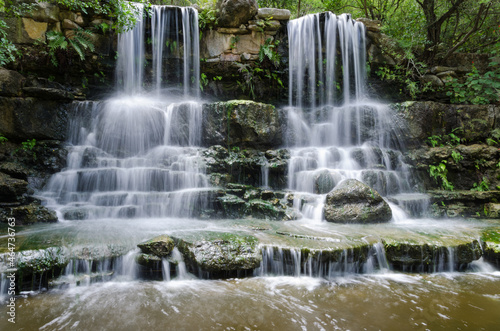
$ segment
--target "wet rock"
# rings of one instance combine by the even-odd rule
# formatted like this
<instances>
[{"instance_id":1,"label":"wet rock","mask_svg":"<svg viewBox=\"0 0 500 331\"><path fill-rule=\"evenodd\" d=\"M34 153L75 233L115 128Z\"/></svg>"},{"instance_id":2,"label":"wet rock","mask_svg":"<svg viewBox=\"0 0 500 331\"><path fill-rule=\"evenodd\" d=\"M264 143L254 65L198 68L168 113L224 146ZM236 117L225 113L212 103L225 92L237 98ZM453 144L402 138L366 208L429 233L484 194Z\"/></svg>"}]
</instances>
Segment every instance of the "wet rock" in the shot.
<instances>
[{"instance_id":1,"label":"wet rock","mask_svg":"<svg viewBox=\"0 0 500 331\"><path fill-rule=\"evenodd\" d=\"M323 170L314 175L314 185L315 193L320 194L325 194L329 192L335 187L336 183L336 181L332 175L328 170Z\"/></svg>"},{"instance_id":2,"label":"wet rock","mask_svg":"<svg viewBox=\"0 0 500 331\"><path fill-rule=\"evenodd\" d=\"M35 201L25 205L10 207L6 207L0 208L0 216L2 219L2 221L6 221L8 217L14 217L16 220L16 224L20 225L24 225L42 222L57 222L58 220L56 213L54 211L50 210L45 207L40 205L39 201Z\"/></svg>"},{"instance_id":3,"label":"wet rock","mask_svg":"<svg viewBox=\"0 0 500 331\"><path fill-rule=\"evenodd\" d=\"M264 219L275 220L285 220L287 219L285 211L277 206L275 206L269 202L258 199L253 199L248 202L245 206L245 214L252 217Z\"/></svg>"},{"instance_id":4,"label":"wet rock","mask_svg":"<svg viewBox=\"0 0 500 331\"><path fill-rule=\"evenodd\" d=\"M25 80L24 76L15 71L0 68L0 96L19 96L22 88L24 84Z\"/></svg>"},{"instance_id":5,"label":"wet rock","mask_svg":"<svg viewBox=\"0 0 500 331\"><path fill-rule=\"evenodd\" d=\"M324 211L325 219L330 222L343 223L374 223L387 222L391 220L392 214L390 207L376 191L368 186L354 179L347 179L338 184L327 196Z\"/></svg>"},{"instance_id":6,"label":"wet rock","mask_svg":"<svg viewBox=\"0 0 500 331\"><path fill-rule=\"evenodd\" d=\"M203 111L204 125L202 129L203 143L205 146L218 145L247 147L259 149L276 147L282 144L282 134L280 114L274 106L266 104L250 101L234 100L233 101L221 102L210 104L204 104Z\"/></svg>"},{"instance_id":7,"label":"wet rock","mask_svg":"<svg viewBox=\"0 0 500 331\"><path fill-rule=\"evenodd\" d=\"M38 274L45 273L49 271L53 271L56 269L62 269L68 262L68 254L63 248L57 247L49 247L51 248L36 250L28 250L20 252L16 255L18 272L24 276L32 274Z\"/></svg>"},{"instance_id":8,"label":"wet rock","mask_svg":"<svg viewBox=\"0 0 500 331\"><path fill-rule=\"evenodd\" d=\"M0 172L0 202L14 202L22 200L22 197L27 191L28 182L24 180L20 179L13 178L6 174Z\"/></svg>"},{"instance_id":9,"label":"wet rock","mask_svg":"<svg viewBox=\"0 0 500 331\"><path fill-rule=\"evenodd\" d=\"M245 201L236 195L226 194L218 199L220 202L222 206L224 213L225 217L232 218L240 218L242 214L243 216L243 212L245 205Z\"/></svg>"},{"instance_id":10,"label":"wet rock","mask_svg":"<svg viewBox=\"0 0 500 331\"><path fill-rule=\"evenodd\" d=\"M89 211L85 209L81 208L77 208L73 209L74 208L67 210L62 210L64 220L84 220L89 218Z\"/></svg>"},{"instance_id":11,"label":"wet rock","mask_svg":"<svg viewBox=\"0 0 500 331\"><path fill-rule=\"evenodd\" d=\"M136 261L139 265L147 267L157 267L162 263L162 259L159 257L155 255L149 254L138 254L136 258Z\"/></svg>"},{"instance_id":12,"label":"wet rock","mask_svg":"<svg viewBox=\"0 0 500 331\"><path fill-rule=\"evenodd\" d=\"M482 254L481 247L477 240L472 240L468 243L462 243L446 245L418 244L403 242L389 241L384 242L387 260L391 263L393 267L399 270L413 272L438 272L456 270L465 269L466 265L471 262L480 258Z\"/></svg>"},{"instance_id":13,"label":"wet rock","mask_svg":"<svg viewBox=\"0 0 500 331\"><path fill-rule=\"evenodd\" d=\"M250 270L259 267L262 258L257 239L249 235L242 235L230 233L202 232L199 239L183 238L173 238L179 250L183 255L186 262L193 269L200 269L205 272L209 273L211 277L221 277L235 275L231 272Z\"/></svg>"},{"instance_id":14,"label":"wet rock","mask_svg":"<svg viewBox=\"0 0 500 331\"><path fill-rule=\"evenodd\" d=\"M216 6L218 13L218 25L222 27L238 27L242 24L246 23L258 13L258 5L256 0L218 0Z\"/></svg>"},{"instance_id":15,"label":"wet rock","mask_svg":"<svg viewBox=\"0 0 500 331\"><path fill-rule=\"evenodd\" d=\"M484 258L488 261L500 266L500 229L489 229L482 233L481 240L483 244L484 250Z\"/></svg>"},{"instance_id":16,"label":"wet rock","mask_svg":"<svg viewBox=\"0 0 500 331\"><path fill-rule=\"evenodd\" d=\"M161 235L154 238L144 242L137 245L143 253L147 254L151 254L160 257L165 257L171 253L174 247L174 240L166 235Z\"/></svg>"}]
</instances>

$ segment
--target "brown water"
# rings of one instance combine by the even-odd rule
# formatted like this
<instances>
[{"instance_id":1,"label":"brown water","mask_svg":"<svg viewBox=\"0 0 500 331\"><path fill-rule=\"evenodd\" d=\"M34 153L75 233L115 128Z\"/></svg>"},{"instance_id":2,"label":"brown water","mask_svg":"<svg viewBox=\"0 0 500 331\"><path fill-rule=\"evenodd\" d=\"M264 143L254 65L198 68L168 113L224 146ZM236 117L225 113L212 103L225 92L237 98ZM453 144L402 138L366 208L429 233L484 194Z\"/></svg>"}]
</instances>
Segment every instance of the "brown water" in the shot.
<instances>
[{"instance_id":1,"label":"brown water","mask_svg":"<svg viewBox=\"0 0 500 331\"><path fill-rule=\"evenodd\" d=\"M100 283L86 287L52 290L47 293L33 295L27 294L17 299L17 323L13 325L7 322L4 305L0 310L0 330L7 330L247 330L498 330L500 325L500 272L411 275L394 273L333 279L329 282L314 278L272 277L217 281L189 280L175 280L168 282L120 282Z\"/></svg>"}]
</instances>

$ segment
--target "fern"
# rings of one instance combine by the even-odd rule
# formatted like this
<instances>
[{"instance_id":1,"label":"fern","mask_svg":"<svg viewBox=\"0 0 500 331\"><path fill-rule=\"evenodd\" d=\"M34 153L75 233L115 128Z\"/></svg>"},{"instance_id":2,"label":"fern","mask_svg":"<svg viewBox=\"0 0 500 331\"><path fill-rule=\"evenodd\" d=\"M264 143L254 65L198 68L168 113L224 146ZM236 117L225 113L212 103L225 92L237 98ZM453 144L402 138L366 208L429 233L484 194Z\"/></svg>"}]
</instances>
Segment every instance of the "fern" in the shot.
<instances>
[{"instance_id":1,"label":"fern","mask_svg":"<svg viewBox=\"0 0 500 331\"><path fill-rule=\"evenodd\" d=\"M74 37L67 38L63 33L54 31L49 31L46 35L48 43L49 50L49 54L51 58L51 61L54 66L59 66L56 58L55 53L58 49L67 50L69 45L75 51L81 60L85 60L85 50L95 51L95 46L91 40L92 34L89 30L79 29L75 31Z\"/></svg>"}]
</instances>

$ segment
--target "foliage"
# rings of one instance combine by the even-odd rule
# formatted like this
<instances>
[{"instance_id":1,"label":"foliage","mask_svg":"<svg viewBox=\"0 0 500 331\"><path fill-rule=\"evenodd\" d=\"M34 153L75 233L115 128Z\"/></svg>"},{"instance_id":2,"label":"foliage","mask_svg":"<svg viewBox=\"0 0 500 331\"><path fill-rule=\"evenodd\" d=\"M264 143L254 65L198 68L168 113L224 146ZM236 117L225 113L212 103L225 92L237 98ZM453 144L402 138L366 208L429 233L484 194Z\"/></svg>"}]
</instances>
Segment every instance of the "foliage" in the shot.
<instances>
[{"instance_id":1,"label":"foliage","mask_svg":"<svg viewBox=\"0 0 500 331\"><path fill-rule=\"evenodd\" d=\"M36 158L36 153L32 150L35 148L36 144L36 139L32 139L21 143L21 149L26 152L32 152L33 161L36 161L37 157ZM20 149L16 149L13 153L17 153L19 150Z\"/></svg>"},{"instance_id":2,"label":"foliage","mask_svg":"<svg viewBox=\"0 0 500 331\"><path fill-rule=\"evenodd\" d=\"M452 130L449 134L441 135L434 135L427 138L427 143L432 147L443 147L446 145L453 147L459 145L462 141L466 140L464 138L460 138L458 135L463 129L459 127L458 128L452 129Z\"/></svg>"},{"instance_id":3,"label":"foliage","mask_svg":"<svg viewBox=\"0 0 500 331\"><path fill-rule=\"evenodd\" d=\"M5 30L7 27L6 23L2 20L0 20L0 66L3 66L11 62L15 61L17 52L17 48L12 42L7 39L7 34Z\"/></svg>"},{"instance_id":4,"label":"foliage","mask_svg":"<svg viewBox=\"0 0 500 331\"><path fill-rule=\"evenodd\" d=\"M277 40L273 42L271 38L267 38L264 44L261 45L259 50L258 59L259 57L259 62L262 63L266 58L270 60L272 64L276 67L279 67L281 60L281 56L277 51L276 49L279 44L279 41Z\"/></svg>"},{"instance_id":5,"label":"foliage","mask_svg":"<svg viewBox=\"0 0 500 331\"><path fill-rule=\"evenodd\" d=\"M8 138L7 138L2 135L0 135L0 144L3 144L8 141Z\"/></svg>"},{"instance_id":6,"label":"foliage","mask_svg":"<svg viewBox=\"0 0 500 331\"><path fill-rule=\"evenodd\" d=\"M463 160L463 156L460 154L461 153L455 150L452 150L451 156L455 163L458 164Z\"/></svg>"},{"instance_id":7,"label":"foliage","mask_svg":"<svg viewBox=\"0 0 500 331\"><path fill-rule=\"evenodd\" d=\"M473 189L472 187L471 191L476 191L480 192L484 191L488 191L490 190L489 186L490 184L488 180L487 180L484 176L482 180L479 184L475 183L473 185Z\"/></svg>"},{"instance_id":8,"label":"foliage","mask_svg":"<svg viewBox=\"0 0 500 331\"><path fill-rule=\"evenodd\" d=\"M446 167L447 162L446 160L442 160L438 165L429 165L429 173L432 178L437 182L439 182L438 179L439 179L441 183L441 187L445 190L449 190L453 192L454 186L448 181L447 176L448 171Z\"/></svg>"},{"instance_id":9,"label":"foliage","mask_svg":"<svg viewBox=\"0 0 500 331\"><path fill-rule=\"evenodd\" d=\"M472 72L468 73L464 83L461 83L458 79L454 79L446 86L451 89L446 94L451 97L451 102L459 104L467 103L468 104L487 104L500 102L500 64L493 61L489 64L492 69L484 74L480 74L474 64L472 66Z\"/></svg>"},{"instance_id":10,"label":"foliage","mask_svg":"<svg viewBox=\"0 0 500 331\"><path fill-rule=\"evenodd\" d=\"M212 29L216 26L217 22L217 13L216 4L217 0L198 0L199 9L198 14L198 19L200 30Z\"/></svg>"},{"instance_id":11,"label":"foliage","mask_svg":"<svg viewBox=\"0 0 500 331\"><path fill-rule=\"evenodd\" d=\"M51 58L51 61L54 66L57 66L58 64L55 54L58 49L63 50L67 50L69 45L78 55L82 62L85 58L85 50L94 51L95 47L91 39L92 34L89 30L79 29L75 30L75 34L70 38L65 37L61 32L51 31L46 33L48 44L49 50L49 54Z\"/></svg>"}]
</instances>

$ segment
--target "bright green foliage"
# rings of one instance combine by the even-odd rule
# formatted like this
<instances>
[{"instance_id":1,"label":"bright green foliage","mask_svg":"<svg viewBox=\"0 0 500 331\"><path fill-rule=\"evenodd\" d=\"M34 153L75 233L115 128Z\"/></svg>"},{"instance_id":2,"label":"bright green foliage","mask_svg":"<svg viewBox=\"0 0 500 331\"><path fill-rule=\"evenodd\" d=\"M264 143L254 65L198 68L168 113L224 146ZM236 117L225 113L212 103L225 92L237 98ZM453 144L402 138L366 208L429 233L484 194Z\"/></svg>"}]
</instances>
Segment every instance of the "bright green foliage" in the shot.
<instances>
[{"instance_id":1,"label":"bright green foliage","mask_svg":"<svg viewBox=\"0 0 500 331\"><path fill-rule=\"evenodd\" d=\"M490 63L491 70L484 74L480 74L474 64L472 67L472 72L468 73L464 83L460 83L457 79L455 79L447 85L451 90L447 92L447 95L451 97L451 102L461 104L465 103L470 104L487 104L500 102L500 65L495 62Z\"/></svg>"},{"instance_id":2,"label":"bright green foliage","mask_svg":"<svg viewBox=\"0 0 500 331\"><path fill-rule=\"evenodd\" d=\"M480 192L484 191L488 191L490 190L489 185L490 184L488 180L487 180L484 176L482 180L479 184L475 183L473 185L473 189L472 187L471 191L480 191Z\"/></svg>"},{"instance_id":3,"label":"bright green foliage","mask_svg":"<svg viewBox=\"0 0 500 331\"><path fill-rule=\"evenodd\" d=\"M452 151L451 155L453 160L454 160L456 164L458 164L463 160L463 156L460 154L461 153L455 150L452 150Z\"/></svg>"},{"instance_id":4,"label":"bright green foliage","mask_svg":"<svg viewBox=\"0 0 500 331\"><path fill-rule=\"evenodd\" d=\"M217 0L199 0L198 3L200 9L198 12L198 18L199 26L201 30L210 29L214 28L217 23L217 13L216 4Z\"/></svg>"},{"instance_id":5,"label":"bright green foliage","mask_svg":"<svg viewBox=\"0 0 500 331\"><path fill-rule=\"evenodd\" d=\"M0 135L0 144L3 144L8 141L8 138L7 138L2 135Z\"/></svg>"},{"instance_id":6,"label":"bright green foliage","mask_svg":"<svg viewBox=\"0 0 500 331\"><path fill-rule=\"evenodd\" d=\"M70 38L66 38L62 33L54 31L50 31L46 34L48 43L49 50L49 54L51 57L51 61L54 66L58 65L55 53L58 49L67 50L69 45L78 55L82 62L85 58L85 51L87 50L94 51L95 47L91 39L92 34L89 30L79 29L75 30L75 34Z\"/></svg>"},{"instance_id":7,"label":"bright green foliage","mask_svg":"<svg viewBox=\"0 0 500 331\"><path fill-rule=\"evenodd\" d=\"M447 162L446 160L442 160L438 165L429 165L429 173L432 178L437 182L441 181L441 185L444 190L446 190L453 191L454 187L449 181L448 182L447 175L448 171L446 167Z\"/></svg>"}]
</instances>

